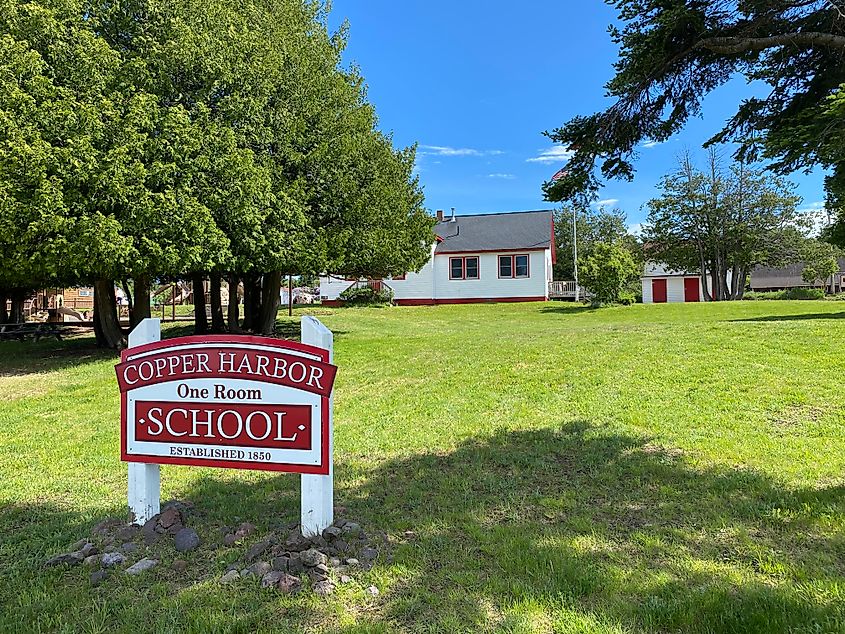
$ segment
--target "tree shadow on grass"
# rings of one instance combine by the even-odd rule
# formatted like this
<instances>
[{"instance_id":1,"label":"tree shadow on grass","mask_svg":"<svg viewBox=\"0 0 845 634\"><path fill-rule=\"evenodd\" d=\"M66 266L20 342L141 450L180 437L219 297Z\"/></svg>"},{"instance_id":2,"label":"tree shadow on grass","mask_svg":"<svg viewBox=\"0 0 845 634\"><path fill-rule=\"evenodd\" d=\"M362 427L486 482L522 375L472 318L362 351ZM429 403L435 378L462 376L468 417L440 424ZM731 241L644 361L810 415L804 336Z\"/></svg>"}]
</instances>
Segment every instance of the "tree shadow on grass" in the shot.
<instances>
[{"instance_id":1,"label":"tree shadow on grass","mask_svg":"<svg viewBox=\"0 0 845 634\"><path fill-rule=\"evenodd\" d=\"M395 561L413 572L389 594L387 612L413 629L421 624L467 623L467 631L490 626L490 611L504 613L515 604L542 604L550 617L565 608L573 619L598 617L600 622L647 631L746 632L829 631L845 623L845 606L835 603L845 577L845 544L841 531L845 510L842 487L790 491L764 475L746 470L699 470L688 467L682 453L623 435L603 435L574 427L561 431L503 432L487 439L468 441L451 453L410 456L384 464L367 477L362 487L345 492L353 512L397 536L409 528L419 535L398 548Z\"/></svg>"},{"instance_id":2,"label":"tree shadow on grass","mask_svg":"<svg viewBox=\"0 0 845 634\"><path fill-rule=\"evenodd\" d=\"M845 319L845 311L831 313L810 313L786 315L770 315L730 320L733 322L769 322L792 321L827 320L836 320Z\"/></svg>"},{"instance_id":3,"label":"tree shadow on grass","mask_svg":"<svg viewBox=\"0 0 845 634\"><path fill-rule=\"evenodd\" d=\"M466 440L451 451L404 455L372 465L348 464L339 454L336 469L336 505L347 507L341 516L360 522L369 533L386 532L391 540L370 577L361 574L361 583L384 580L382 595L357 617L358 627L381 626L423 632L515 631L545 622L547 630L595 632L840 632L845 624L845 607L840 600L845 574L845 487L791 488L764 474L744 468L696 468L682 451L580 422L556 430L512 431ZM214 557L216 527L249 520L258 526L256 537L283 529L298 517L298 477L291 475L245 478L208 470L176 494L195 503L205 545L195 557ZM190 587L169 584L168 597L156 596L142 609L127 604L121 589L98 590L110 612L149 620L172 618L180 610L182 622L199 623L224 609L209 597L228 596L224 614L245 628L271 613L278 599L256 589L237 589L237 602L215 585ZM16 561L37 543L74 540L88 531L92 520L41 506L0 509L1 544L4 561ZM67 571L69 582L51 571L58 598L43 598L45 614L66 613L64 622L77 623L60 602L79 607L90 601L90 590L67 594L62 583L80 588ZM321 608L305 595L290 600L289 617L320 632ZM16 577L15 568L0 577L0 589ZM169 583L168 571L161 569L162 583Z\"/></svg>"},{"instance_id":4,"label":"tree shadow on grass","mask_svg":"<svg viewBox=\"0 0 845 634\"><path fill-rule=\"evenodd\" d=\"M349 508L343 516L359 521L369 530L387 532L395 548L381 563L384 574L397 577L380 599L381 618L413 631L454 632L520 628L520 618L558 620L591 632L612 632L618 627L648 632L761 632L840 631L845 623L845 606L837 602L845 578L844 487L791 489L763 474L746 469L692 468L683 453L633 436L606 433L581 423L558 430L502 432L490 437L468 440L450 452L409 455L382 463L368 471L337 463L336 504ZM202 479L186 494L197 503L223 509L236 506L245 517L279 517L280 508L297 508L297 491L288 475L253 484ZM518 616L532 605L541 615Z\"/></svg>"},{"instance_id":5,"label":"tree shadow on grass","mask_svg":"<svg viewBox=\"0 0 845 634\"><path fill-rule=\"evenodd\" d=\"M0 343L0 379L6 376L23 376L31 374L55 371L84 365L110 359L118 360L118 352L97 348L93 335L74 337L60 341L52 339L43 339L39 341L7 342Z\"/></svg>"},{"instance_id":6,"label":"tree shadow on grass","mask_svg":"<svg viewBox=\"0 0 845 634\"><path fill-rule=\"evenodd\" d=\"M541 313L568 315L573 315L586 314L594 312L599 308L592 305L576 304L569 302L547 302L540 310Z\"/></svg>"}]
</instances>

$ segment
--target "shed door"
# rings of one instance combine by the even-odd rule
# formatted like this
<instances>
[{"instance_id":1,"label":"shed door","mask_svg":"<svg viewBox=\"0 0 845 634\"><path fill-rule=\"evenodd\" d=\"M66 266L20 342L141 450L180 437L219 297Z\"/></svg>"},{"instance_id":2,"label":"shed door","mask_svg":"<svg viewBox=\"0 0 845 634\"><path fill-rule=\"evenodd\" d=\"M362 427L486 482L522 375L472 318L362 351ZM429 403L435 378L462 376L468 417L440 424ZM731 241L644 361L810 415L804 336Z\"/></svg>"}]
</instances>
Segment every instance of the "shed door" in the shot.
<instances>
[{"instance_id":1,"label":"shed door","mask_svg":"<svg viewBox=\"0 0 845 634\"><path fill-rule=\"evenodd\" d=\"M652 297L654 303L667 303L667 279L654 279L652 282Z\"/></svg>"},{"instance_id":2,"label":"shed door","mask_svg":"<svg viewBox=\"0 0 845 634\"><path fill-rule=\"evenodd\" d=\"M684 282L685 302L700 302L700 282L698 278L685 278Z\"/></svg>"}]
</instances>

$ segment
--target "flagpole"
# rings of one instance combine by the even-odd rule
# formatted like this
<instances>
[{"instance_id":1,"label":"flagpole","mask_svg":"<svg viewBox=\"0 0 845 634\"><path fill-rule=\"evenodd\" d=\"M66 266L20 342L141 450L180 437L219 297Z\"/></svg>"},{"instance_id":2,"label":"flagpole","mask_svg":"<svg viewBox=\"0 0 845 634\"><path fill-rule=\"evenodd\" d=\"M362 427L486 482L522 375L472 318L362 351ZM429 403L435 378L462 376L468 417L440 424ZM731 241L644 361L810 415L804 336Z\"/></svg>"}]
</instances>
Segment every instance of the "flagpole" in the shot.
<instances>
[{"instance_id":1,"label":"flagpole","mask_svg":"<svg viewBox=\"0 0 845 634\"><path fill-rule=\"evenodd\" d=\"M577 229L577 206L573 204L573 223L574 267L575 289L575 302L579 303L579 286L578 263Z\"/></svg>"}]
</instances>

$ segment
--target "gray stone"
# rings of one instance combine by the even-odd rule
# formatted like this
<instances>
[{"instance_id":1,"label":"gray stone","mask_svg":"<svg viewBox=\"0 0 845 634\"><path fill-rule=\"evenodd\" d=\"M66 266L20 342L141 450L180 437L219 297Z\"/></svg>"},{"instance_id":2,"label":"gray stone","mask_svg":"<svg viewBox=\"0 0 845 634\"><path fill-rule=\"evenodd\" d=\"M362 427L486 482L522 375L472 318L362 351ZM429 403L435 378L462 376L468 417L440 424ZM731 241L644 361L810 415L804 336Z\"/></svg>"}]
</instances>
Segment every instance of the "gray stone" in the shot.
<instances>
[{"instance_id":1,"label":"gray stone","mask_svg":"<svg viewBox=\"0 0 845 634\"><path fill-rule=\"evenodd\" d=\"M354 566L358 566L360 563L358 559L354 558L347 558L345 562L347 564L345 565Z\"/></svg>"},{"instance_id":2,"label":"gray stone","mask_svg":"<svg viewBox=\"0 0 845 634\"><path fill-rule=\"evenodd\" d=\"M354 581L353 577L344 574L340 576L340 583L345 584L352 583L350 582Z\"/></svg>"},{"instance_id":3,"label":"gray stone","mask_svg":"<svg viewBox=\"0 0 845 634\"><path fill-rule=\"evenodd\" d=\"M140 560L128 568L127 568L125 572L130 575L137 575L149 570L155 567L159 561L146 558Z\"/></svg>"},{"instance_id":4,"label":"gray stone","mask_svg":"<svg viewBox=\"0 0 845 634\"><path fill-rule=\"evenodd\" d=\"M100 569L94 572L90 575L90 582L92 586L97 586L107 579L109 574L108 571Z\"/></svg>"},{"instance_id":5,"label":"gray stone","mask_svg":"<svg viewBox=\"0 0 845 634\"><path fill-rule=\"evenodd\" d=\"M85 558L83 562L84 566L95 566L99 563L100 555L96 554L95 555L91 555Z\"/></svg>"},{"instance_id":6,"label":"gray stone","mask_svg":"<svg viewBox=\"0 0 845 634\"><path fill-rule=\"evenodd\" d=\"M220 584L228 584L232 583L236 581L240 578L240 573L236 570L230 570L223 575L220 579Z\"/></svg>"},{"instance_id":7,"label":"gray stone","mask_svg":"<svg viewBox=\"0 0 845 634\"><path fill-rule=\"evenodd\" d=\"M229 546L234 545L238 539L235 534L229 533L224 536L223 541L224 545Z\"/></svg>"},{"instance_id":8,"label":"gray stone","mask_svg":"<svg viewBox=\"0 0 845 634\"><path fill-rule=\"evenodd\" d=\"M356 536L360 534L362 529L358 523L352 522L346 522L342 528L343 532L347 534L352 536Z\"/></svg>"},{"instance_id":9,"label":"gray stone","mask_svg":"<svg viewBox=\"0 0 845 634\"><path fill-rule=\"evenodd\" d=\"M298 577L288 574L283 574L277 583L276 587L281 591L285 593L293 593L297 592L301 589L302 583Z\"/></svg>"},{"instance_id":10,"label":"gray stone","mask_svg":"<svg viewBox=\"0 0 845 634\"><path fill-rule=\"evenodd\" d=\"M297 530L292 532L285 542L285 546L292 551L301 551L310 547L310 541L306 538Z\"/></svg>"},{"instance_id":11,"label":"gray stone","mask_svg":"<svg viewBox=\"0 0 845 634\"><path fill-rule=\"evenodd\" d=\"M54 556L45 563L45 566L50 567L61 565L66 565L73 566L81 564L85 558L81 551L73 551L75 552L64 553Z\"/></svg>"},{"instance_id":12,"label":"gray stone","mask_svg":"<svg viewBox=\"0 0 845 634\"><path fill-rule=\"evenodd\" d=\"M302 552L300 555L300 559L305 567L314 567L322 564L326 564L327 560L327 556L318 550L312 548Z\"/></svg>"},{"instance_id":13,"label":"gray stone","mask_svg":"<svg viewBox=\"0 0 845 634\"><path fill-rule=\"evenodd\" d=\"M304 571L305 567L302 561L299 557L295 557L291 556L288 563L288 571L292 573L300 573Z\"/></svg>"},{"instance_id":14,"label":"gray stone","mask_svg":"<svg viewBox=\"0 0 845 634\"><path fill-rule=\"evenodd\" d=\"M174 506L170 506L161 512L158 518L157 524L164 529L168 529L176 525L184 525L184 519L180 510Z\"/></svg>"},{"instance_id":15,"label":"gray stone","mask_svg":"<svg viewBox=\"0 0 845 634\"><path fill-rule=\"evenodd\" d=\"M268 562L264 561L259 561L249 566L247 570L252 574L258 577L262 577L266 574L272 570L272 566Z\"/></svg>"},{"instance_id":16,"label":"gray stone","mask_svg":"<svg viewBox=\"0 0 845 634\"><path fill-rule=\"evenodd\" d=\"M98 554L99 550L95 545L87 542L81 547L80 551L86 558L90 556Z\"/></svg>"},{"instance_id":17,"label":"gray stone","mask_svg":"<svg viewBox=\"0 0 845 634\"><path fill-rule=\"evenodd\" d=\"M325 597L330 595L334 592L335 586L331 581L327 580L321 580L313 585L313 590L318 596Z\"/></svg>"},{"instance_id":18,"label":"gray stone","mask_svg":"<svg viewBox=\"0 0 845 634\"><path fill-rule=\"evenodd\" d=\"M125 553L130 553L134 552L138 550L138 545L132 542L128 542L121 545L121 550Z\"/></svg>"},{"instance_id":19,"label":"gray stone","mask_svg":"<svg viewBox=\"0 0 845 634\"><path fill-rule=\"evenodd\" d=\"M368 561L372 561L378 558L378 551L371 547L367 547L362 550L360 554L361 558Z\"/></svg>"},{"instance_id":20,"label":"gray stone","mask_svg":"<svg viewBox=\"0 0 845 634\"><path fill-rule=\"evenodd\" d=\"M338 552L346 552L349 548L349 544L345 540L339 539L333 542L333 548Z\"/></svg>"},{"instance_id":21,"label":"gray stone","mask_svg":"<svg viewBox=\"0 0 845 634\"><path fill-rule=\"evenodd\" d=\"M285 556L281 556L273 558L272 563L272 567L274 571L280 571L284 572L288 571L290 558Z\"/></svg>"},{"instance_id":22,"label":"gray stone","mask_svg":"<svg viewBox=\"0 0 845 634\"><path fill-rule=\"evenodd\" d=\"M277 587L279 582L286 573L279 571L270 571L263 576L261 580L261 587L264 588Z\"/></svg>"},{"instance_id":23,"label":"gray stone","mask_svg":"<svg viewBox=\"0 0 845 634\"><path fill-rule=\"evenodd\" d=\"M111 552L109 553L105 553L102 558L102 565L107 568L122 564L127 560L123 554L116 552Z\"/></svg>"},{"instance_id":24,"label":"gray stone","mask_svg":"<svg viewBox=\"0 0 845 634\"><path fill-rule=\"evenodd\" d=\"M340 528L342 528L348 523L347 520L343 519L339 519L334 522L334 525Z\"/></svg>"},{"instance_id":25,"label":"gray stone","mask_svg":"<svg viewBox=\"0 0 845 634\"><path fill-rule=\"evenodd\" d=\"M70 550L73 551L81 551L88 542L88 540L86 539L81 539L76 542L72 545Z\"/></svg>"},{"instance_id":26,"label":"gray stone","mask_svg":"<svg viewBox=\"0 0 845 634\"><path fill-rule=\"evenodd\" d=\"M115 533L115 538L120 541L125 542L134 539L141 530L140 526L132 524L121 528Z\"/></svg>"},{"instance_id":27,"label":"gray stone","mask_svg":"<svg viewBox=\"0 0 845 634\"><path fill-rule=\"evenodd\" d=\"M244 556L244 560L247 562L252 562L260 556L270 547L271 543L269 540L264 540L255 544L249 548L247 552Z\"/></svg>"},{"instance_id":28,"label":"gray stone","mask_svg":"<svg viewBox=\"0 0 845 634\"><path fill-rule=\"evenodd\" d=\"M256 527L252 524L247 522L242 522L234 534L236 540L242 539L250 535L254 532Z\"/></svg>"},{"instance_id":29,"label":"gray stone","mask_svg":"<svg viewBox=\"0 0 845 634\"><path fill-rule=\"evenodd\" d=\"M369 586L369 587L365 589L365 593L369 595L374 597L379 596L380 592L376 586Z\"/></svg>"},{"instance_id":30,"label":"gray stone","mask_svg":"<svg viewBox=\"0 0 845 634\"><path fill-rule=\"evenodd\" d=\"M190 528L183 528L176 533L174 544L177 551L184 552L190 551L196 549L200 543L199 537L195 530Z\"/></svg>"},{"instance_id":31,"label":"gray stone","mask_svg":"<svg viewBox=\"0 0 845 634\"><path fill-rule=\"evenodd\" d=\"M240 576L243 578L252 578L256 575L250 570L246 568L245 568L240 571Z\"/></svg>"},{"instance_id":32,"label":"gray stone","mask_svg":"<svg viewBox=\"0 0 845 634\"><path fill-rule=\"evenodd\" d=\"M327 566L323 564L320 564L309 570L309 576L312 582L318 582L329 578L329 570Z\"/></svg>"},{"instance_id":33,"label":"gray stone","mask_svg":"<svg viewBox=\"0 0 845 634\"><path fill-rule=\"evenodd\" d=\"M329 561L329 565L336 568L337 567L341 565L341 563L340 559L336 558L331 558Z\"/></svg>"}]
</instances>

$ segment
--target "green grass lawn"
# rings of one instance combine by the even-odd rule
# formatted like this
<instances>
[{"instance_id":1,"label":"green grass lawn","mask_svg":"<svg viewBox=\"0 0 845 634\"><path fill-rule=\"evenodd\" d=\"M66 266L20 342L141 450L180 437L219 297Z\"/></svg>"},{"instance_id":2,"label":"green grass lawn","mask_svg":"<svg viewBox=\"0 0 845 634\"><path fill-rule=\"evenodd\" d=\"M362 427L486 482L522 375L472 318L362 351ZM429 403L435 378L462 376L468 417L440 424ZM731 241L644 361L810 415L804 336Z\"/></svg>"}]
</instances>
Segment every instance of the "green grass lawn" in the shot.
<instances>
[{"instance_id":1,"label":"green grass lawn","mask_svg":"<svg viewBox=\"0 0 845 634\"><path fill-rule=\"evenodd\" d=\"M845 302L747 302L737 304L659 305L589 310L562 304L496 305L419 308L314 310L336 334L336 504L371 533L385 532L390 544L375 567L324 600L308 592L290 598L246 582L223 588L215 580L251 542L230 549L221 544L219 528L247 520L258 525L255 539L299 517L297 476L177 467L162 467L162 497L192 500L198 512L191 521L205 541L182 574L169 569L169 560L139 579L119 575L93 589L83 568L43 569L44 559L69 547L103 517L125 512L126 466L119 461L119 402L111 355L93 349L91 339L0 345L0 631L309 632L845 632ZM363 592L372 583L382 591L377 598Z\"/></svg>"}]
</instances>

